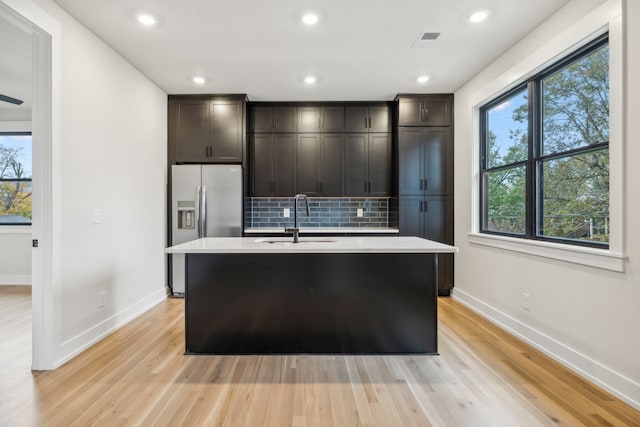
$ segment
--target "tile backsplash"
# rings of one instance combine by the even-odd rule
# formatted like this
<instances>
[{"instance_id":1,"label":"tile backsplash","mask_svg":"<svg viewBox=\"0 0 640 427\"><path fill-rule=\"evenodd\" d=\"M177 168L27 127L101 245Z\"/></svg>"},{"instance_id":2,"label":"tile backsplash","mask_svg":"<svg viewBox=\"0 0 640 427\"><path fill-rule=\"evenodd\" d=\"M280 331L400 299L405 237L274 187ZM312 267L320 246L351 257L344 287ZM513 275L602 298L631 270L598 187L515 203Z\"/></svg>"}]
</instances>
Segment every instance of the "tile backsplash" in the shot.
<instances>
[{"instance_id":1,"label":"tile backsplash","mask_svg":"<svg viewBox=\"0 0 640 427\"><path fill-rule=\"evenodd\" d=\"M310 211L310 216L306 216L306 208L303 201L299 201L298 208L298 223L300 227L359 227L382 228L397 228L397 200L387 197L372 197L368 198L358 197L309 197ZM294 199L290 197L247 197L245 201L245 228L282 227L293 226L294 218ZM289 209L290 217L284 217L284 209ZM360 207L363 211L363 216L358 218L357 214Z\"/></svg>"}]
</instances>

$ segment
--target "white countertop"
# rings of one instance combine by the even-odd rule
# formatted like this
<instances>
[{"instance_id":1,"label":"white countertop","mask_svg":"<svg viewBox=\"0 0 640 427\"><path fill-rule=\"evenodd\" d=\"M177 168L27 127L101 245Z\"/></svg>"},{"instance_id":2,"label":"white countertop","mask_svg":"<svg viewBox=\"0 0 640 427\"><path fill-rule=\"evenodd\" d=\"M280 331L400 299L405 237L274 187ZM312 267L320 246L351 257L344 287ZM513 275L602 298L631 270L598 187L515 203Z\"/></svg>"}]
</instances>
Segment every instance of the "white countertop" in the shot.
<instances>
[{"instance_id":1,"label":"white countertop","mask_svg":"<svg viewBox=\"0 0 640 427\"><path fill-rule=\"evenodd\" d=\"M300 237L300 243L294 244L291 237L258 238L252 237L224 237L202 238L167 248L165 253L454 253L458 251L456 247L416 237L380 236L382 237L321 237Z\"/></svg>"},{"instance_id":2,"label":"white countertop","mask_svg":"<svg viewBox=\"0 0 640 427\"><path fill-rule=\"evenodd\" d=\"M300 227L300 233L305 234L324 234L345 233L356 234L360 233L367 234L396 234L400 231L396 228L385 228L363 227ZM251 228L245 228L244 232L247 234L260 233L270 234L275 233L284 233L284 227L253 227Z\"/></svg>"}]
</instances>

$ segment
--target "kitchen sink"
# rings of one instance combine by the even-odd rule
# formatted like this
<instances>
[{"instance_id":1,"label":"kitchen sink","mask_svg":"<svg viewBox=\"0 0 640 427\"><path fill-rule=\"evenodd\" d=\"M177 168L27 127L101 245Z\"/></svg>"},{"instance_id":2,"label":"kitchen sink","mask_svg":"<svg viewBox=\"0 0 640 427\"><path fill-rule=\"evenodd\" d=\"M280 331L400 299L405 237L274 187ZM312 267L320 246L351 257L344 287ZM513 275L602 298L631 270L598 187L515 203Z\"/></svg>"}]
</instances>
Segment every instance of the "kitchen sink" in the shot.
<instances>
[{"instance_id":1,"label":"kitchen sink","mask_svg":"<svg viewBox=\"0 0 640 427\"><path fill-rule=\"evenodd\" d=\"M273 239L265 238L255 239L255 243L278 244L282 244L286 243L293 244L292 238L285 238ZM298 244L307 243L333 243L337 241L330 239L310 238L300 238Z\"/></svg>"}]
</instances>

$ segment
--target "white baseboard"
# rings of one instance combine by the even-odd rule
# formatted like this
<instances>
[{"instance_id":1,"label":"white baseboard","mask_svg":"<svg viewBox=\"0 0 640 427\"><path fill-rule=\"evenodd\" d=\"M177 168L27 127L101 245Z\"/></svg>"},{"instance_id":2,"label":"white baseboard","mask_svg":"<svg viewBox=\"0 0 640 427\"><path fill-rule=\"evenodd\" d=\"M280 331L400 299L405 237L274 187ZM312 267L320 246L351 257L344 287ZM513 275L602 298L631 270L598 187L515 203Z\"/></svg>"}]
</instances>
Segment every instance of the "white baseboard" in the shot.
<instances>
[{"instance_id":1,"label":"white baseboard","mask_svg":"<svg viewBox=\"0 0 640 427\"><path fill-rule=\"evenodd\" d=\"M27 275L0 275L0 285L31 285L31 275L29 274Z\"/></svg>"},{"instance_id":2,"label":"white baseboard","mask_svg":"<svg viewBox=\"0 0 640 427\"><path fill-rule=\"evenodd\" d=\"M521 339L588 380L596 384L640 411L640 384L614 371L598 362L545 334L523 323L519 320L501 311L455 287L452 293L453 298L494 323L498 326Z\"/></svg>"},{"instance_id":3,"label":"white baseboard","mask_svg":"<svg viewBox=\"0 0 640 427\"><path fill-rule=\"evenodd\" d=\"M168 291L166 287L163 290L159 290L126 308L70 339L65 341L61 345L61 350L64 355L52 365L54 370L73 358L118 329L136 318L153 307L166 299L168 295Z\"/></svg>"}]
</instances>

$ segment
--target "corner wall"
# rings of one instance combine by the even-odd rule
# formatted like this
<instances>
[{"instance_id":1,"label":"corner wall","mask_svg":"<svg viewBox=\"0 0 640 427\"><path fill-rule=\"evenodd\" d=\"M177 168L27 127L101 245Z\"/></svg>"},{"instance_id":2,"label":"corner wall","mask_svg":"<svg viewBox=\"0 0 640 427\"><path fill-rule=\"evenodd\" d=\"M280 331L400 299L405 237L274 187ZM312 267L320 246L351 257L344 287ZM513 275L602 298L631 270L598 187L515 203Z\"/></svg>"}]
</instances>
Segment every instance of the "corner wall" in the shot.
<instances>
[{"instance_id":1,"label":"corner wall","mask_svg":"<svg viewBox=\"0 0 640 427\"><path fill-rule=\"evenodd\" d=\"M625 45L622 50L625 76L623 115L623 181L627 185L622 189L624 226L623 234L626 238L624 273L471 243L469 235L478 214L472 202L477 199L475 154L477 129L472 112L477 100L487 97L489 88L501 88L513 82L512 72L533 55L571 48L563 45L576 31L577 22L583 28L592 25L595 32L605 12L618 7L618 1L574 0L531 33L455 93L455 160L456 180L455 243L460 249L456 262L454 297L471 307L634 406L640 408L640 343L636 326L640 323L640 278L637 273L640 265L634 255L640 251L640 228L637 220L640 216L640 204L635 183L640 182L640 171L629 159L640 159L640 122L636 119L640 114L640 97L627 95L640 93L640 85L636 76L640 75L640 3L634 0L623 2L622 31ZM530 294L531 310L522 309L522 293Z\"/></svg>"}]
</instances>

